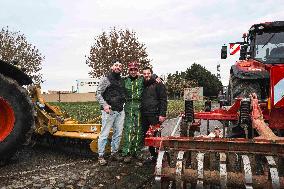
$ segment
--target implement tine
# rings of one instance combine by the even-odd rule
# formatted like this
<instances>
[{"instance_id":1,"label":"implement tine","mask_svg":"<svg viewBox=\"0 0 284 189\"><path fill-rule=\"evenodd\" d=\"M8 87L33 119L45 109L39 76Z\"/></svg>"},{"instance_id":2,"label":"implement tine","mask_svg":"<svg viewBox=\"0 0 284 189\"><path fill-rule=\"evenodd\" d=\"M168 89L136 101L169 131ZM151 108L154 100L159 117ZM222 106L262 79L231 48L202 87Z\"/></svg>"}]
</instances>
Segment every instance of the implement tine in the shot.
<instances>
[{"instance_id":1,"label":"implement tine","mask_svg":"<svg viewBox=\"0 0 284 189\"><path fill-rule=\"evenodd\" d=\"M184 151L179 151L178 153L176 165L176 188L179 189L179 188L182 189L184 186L184 182L182 180L182 173L183 169L182 171L184 165L183 164Z\"/></svg>"},{"instance_id":2,"label":"implement tine","mask_svg":"<svg viewBox=\"0 0 284 189\"><path fill-rule=\"evenodd\" d=\"M226 161L226 154L224 153L220 153L220 181L221 189L223 189L227 188L227 176Z\"/></svg>"},{"instance_id":3,"label":"implement tine","mask_svg":"<svg viewBox=\"0 0 284 189\"><path fill-rule=\"evenodd\" d=\"M271 179L272 183L272 188L274 189L278 189L280 188L279 175L277 170L275 161L273 157L271 156L266 156L267 161L269 166Z\"/></svg>"},{"instance_id":4,"label":"implement tine","mask_svg":"<svg viewBox=\"0 0 284 189\"><path fill-rule=\"evenodd\" d=\"M203 189L203 185L204 171L204 153L198 153L197 155L198 171L198 177L197 184L196 188L199 189Z\"/></svg>"},{"instance_id":5,"label":"implement tine","mask_svg":"<svg viewBox=\"0 0 284 189\"><path fill-rule=\"evenodd\" d=\"M245 183L246 181L245 185L246 189L253 189L252 184L252 173L249 157L246 155L242 155L241 158L242 156L244 170L245 176Z\"/></svg>"},{"instance_id":6,"label":"implement tine","mask_svg":"<svg viewBox=\"0 0 284 189\"><path fill-rule=\"evenodd\" d=\"M165 152L165 151L160 150L158 154L156 166L155 171L155 188L160 189L158 188L162 188L162 163Z\"/></svg>"}]
</instances>

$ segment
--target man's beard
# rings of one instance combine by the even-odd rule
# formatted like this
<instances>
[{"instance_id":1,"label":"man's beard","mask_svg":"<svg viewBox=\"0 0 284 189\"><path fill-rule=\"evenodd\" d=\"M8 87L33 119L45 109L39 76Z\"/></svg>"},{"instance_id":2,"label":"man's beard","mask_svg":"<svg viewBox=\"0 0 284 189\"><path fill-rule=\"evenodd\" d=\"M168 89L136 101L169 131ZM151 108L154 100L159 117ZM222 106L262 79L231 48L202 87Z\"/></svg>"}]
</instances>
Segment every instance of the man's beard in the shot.
<instances>
[{"instance_id":1,"label":"man's beard","mask_svg":"<svg viewBox=\"0 0 284 189\"><path fill-rule=\"evenodd\" d=\"M120 76L121 72L117 73L113 71L112 73L115 78L120 78Z\"/></svg>"},{"instance_id":2,"label":"man's beard","mask_svg":"<svg viewBox=\"0 0 284 189\"><path fill-rule=\"evenodd\" d=\"M129 78L132 80L134 80L138 78L138 75L132 76L134 75L129 75Z\"/></svg>"}]
</instances>

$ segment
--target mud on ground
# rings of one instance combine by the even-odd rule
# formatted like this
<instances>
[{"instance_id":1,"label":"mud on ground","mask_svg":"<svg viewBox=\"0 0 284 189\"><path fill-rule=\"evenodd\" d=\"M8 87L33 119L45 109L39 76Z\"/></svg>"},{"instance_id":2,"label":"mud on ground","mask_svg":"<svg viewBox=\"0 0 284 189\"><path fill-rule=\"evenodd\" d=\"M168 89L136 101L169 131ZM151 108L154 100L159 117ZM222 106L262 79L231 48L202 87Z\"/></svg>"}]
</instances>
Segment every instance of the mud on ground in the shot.
<instances>
[{"instance_id":1,"label":"mud on ground","mask_svg":"<svg viewBox=\"0 0 284 189\"><path fill-rule=\"evenodd\" d=\"M138 188L147 189L153 188L154 178L154 171L155 165L141 166L141 160L133 160L129 165L121 162L111 162L106 166L100 166L95 155L92 157L84 157L70 153L63 152L57 147L45 147L37 146L35 147L26 147L19 151L9 164L3 167L0 167L0 189L21 188L42 188L46 189L61 188L86 188L96 189L113 188L122 189L120 188L134 189ZM179 118L175 118L170 120L166 120L163 125L162 135L165 136L170 135ZM204 127L201 127L201 133L205 132ZM148 151L144 151L144 156L147 156Z\"/></svg>"},{"instance_id":2,"label":"mud on ground","mask_svg":"<svg viewBox=\"0 0 284 189\"><path fill-rule=\"evenodd\" d=\"M95 155L87 158L70 153L62 152L57 148L36 146L38 147L25 147L20 151L16 155L9 164L3 167L0 167L0 189L21 188L42 188L46 189L61 188L74 188L99 189L103 188L112 189L135 189L139 188L144 189L151 189L154 181L154 169L155 165L147 166L141 166L141 160L135 160L131 163L127 164L120 162L111 162L106 166L99 166ZM162 136L170 135L179 118L169 120L166 120L163 125ZM202 132L205 132L202 126L201 128ZM146 150L144 153L148 153Z\"/></svg>"},{"instance_id":3,"label":"mud on ground","mask_svg":"<svg viewBox=\"0 0 284 189\"><path fill-rule=\"evenodd\" d=\"M0 189L21 188L43 188L47 189L60 188L122 188L126 188L130 189L135 188L151 188L151 183L154 178L153 174L154 172L154 165L142 166L141 160L134 160L129 164L116 161L111 162L106 166L102 166L98 165L96 157L92 158L86 158L76 155L72 155L47 148L39 147L26 147L18 152L9 164L0 168Z\"/></svg>"},{"instance_id":4,"label":"mud on ground","mask_svg":"<svg viewBox=\"0 0 284 189\"><path fill-rule=\"evenodd\" d=\"M151 165L145 166L141 164L141 160L133 160L129 165L121 162L109 162L107 166L100 166L95 155L92 157L84 157L73 154L60 151L58 148L46 147L36 146L38 147L26 147L17 153L10 163L4 167L0 167L0 189L21 188L42 188L46 189L61 188L71 188L112 189L135 189L139 188L144 189L150 189L154 180L154 169L155 165ZM163 132L162 130L163 135L169 135L171 131L176 123L177 119L165 120ZM144 157L147 157L148 150L143 152Z\"/></svg>"}]
</instances>

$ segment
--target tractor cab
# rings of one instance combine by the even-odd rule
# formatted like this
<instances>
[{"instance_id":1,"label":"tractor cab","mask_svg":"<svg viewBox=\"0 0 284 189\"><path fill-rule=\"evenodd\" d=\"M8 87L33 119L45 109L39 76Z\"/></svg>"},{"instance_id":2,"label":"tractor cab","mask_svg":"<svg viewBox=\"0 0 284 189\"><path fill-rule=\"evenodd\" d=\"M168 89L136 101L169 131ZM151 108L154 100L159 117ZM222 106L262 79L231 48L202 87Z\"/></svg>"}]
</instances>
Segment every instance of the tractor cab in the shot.
<instances>
[{"instance_id":1,"label":"tractor cab","mask_svg":"<svg viewBox=\"0 0 284 189\"><path fill-rule=\"evenodd\" d=\"M256 24L251 27L249 31L248 39L250 44L247 51L250 56L254 59L264 64L283 64L284 62L284 22L282 21L278 21L274 22L270 22L261 24Z\"/></svg>"},{"instance_id":2,"label":"tractor cab","mask_svg":"<svg viewBox=\"0 0 284 189\"><path fill-rule=\"evenodd\" d=\"M256 93L259 99L264 102L267 102L271 94L269 94L270 88L270 75L269 70L273 65L277 65L284 64L284 21L277 21L273 22L268 22L257 24L252 25L247 34L242 35L243 41L241 42L229 43L232 44L240 44L240 54L239 61L232 65L230 71L230 77L229 81L227 97L227 101L232 105L235 101L236 98L248 98L251 93ZM227 59L227 46L223 45L221 51L221 59Z\"/></svg>"},{"instance_id":3,"label":"tractor cab","mask_svg":"<svg viewBox=\"0 0 284 189\"><path fill-rule=\"evenodd\" d=\"M242 38L243 38L243 42L239 42L231 43L229 44L240 44L240 60L244 60L253 59L260 62L264 64L275 64L284 63L284 21L277 21L273 22L268 22L257 24L252 25L249 30L248 34L245 33ZM221 51L221 59L227 59L227 45L223 45Z\"/></svg>"}]
</instances>

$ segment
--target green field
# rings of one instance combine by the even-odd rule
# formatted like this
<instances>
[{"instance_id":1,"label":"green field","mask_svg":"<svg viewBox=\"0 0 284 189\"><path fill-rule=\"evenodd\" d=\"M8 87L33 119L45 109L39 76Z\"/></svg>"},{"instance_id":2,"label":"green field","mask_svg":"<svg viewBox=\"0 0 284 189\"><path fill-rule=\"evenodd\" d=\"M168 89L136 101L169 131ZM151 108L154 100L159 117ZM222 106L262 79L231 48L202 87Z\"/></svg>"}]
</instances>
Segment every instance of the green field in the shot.
<instances>
[{"instance_id":1,"label":"green field","mask_svg":"<svg viewBox=\"0 0 284 189\"><path fill-rule=\"evenodd\" d=\"M77 119L80 123L83 123L92 122L92 123L100 121L99 117L101 114L100 108L98 102L59 102L54 102L49 104L54 105L61 107L62 111L66 113L73 118ZM168 100L168 105L167 118L172 118L177 117L180 113L184 111L184 101L182 100ZM199 111L202 110L203 106L203 102L196 102L194 103L195 109L195 111Z\"/></svg>"},{"instance_id":2,"label":"green field","mask_svg":"<svg viewBox=\"0 0 284 189\"><path fill-rule=\"evenodd\" d=\"M81 123L94 122L94 120L101 120L96 118L101 115L100 107L98 102L54 102L49 104L54 105L55 105L60 107L62 111L66 113L73 118L74 118L80 122Z\"/></svg>"}]
</instances>

